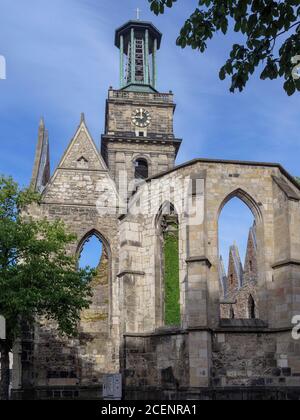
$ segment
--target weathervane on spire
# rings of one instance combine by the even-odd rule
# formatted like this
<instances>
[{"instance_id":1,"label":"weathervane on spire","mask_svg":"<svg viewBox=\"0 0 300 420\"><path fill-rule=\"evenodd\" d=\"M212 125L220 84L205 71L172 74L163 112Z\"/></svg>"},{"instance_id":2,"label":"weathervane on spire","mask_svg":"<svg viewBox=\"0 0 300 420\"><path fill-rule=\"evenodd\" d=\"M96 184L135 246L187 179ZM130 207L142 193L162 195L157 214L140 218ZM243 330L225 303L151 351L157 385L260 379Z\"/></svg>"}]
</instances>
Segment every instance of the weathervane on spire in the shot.
<instances>
[{"instance_id":1,"label":"weathervane on spire","mask_svg":"<svg viewBox=\"0 0 300 420\"><path fill-rule=\"evenodd\" d=\"M138 7L136 10L136 16L137 20L140 20L140 15L141 11Z\"/></svg>"}]
</instances>

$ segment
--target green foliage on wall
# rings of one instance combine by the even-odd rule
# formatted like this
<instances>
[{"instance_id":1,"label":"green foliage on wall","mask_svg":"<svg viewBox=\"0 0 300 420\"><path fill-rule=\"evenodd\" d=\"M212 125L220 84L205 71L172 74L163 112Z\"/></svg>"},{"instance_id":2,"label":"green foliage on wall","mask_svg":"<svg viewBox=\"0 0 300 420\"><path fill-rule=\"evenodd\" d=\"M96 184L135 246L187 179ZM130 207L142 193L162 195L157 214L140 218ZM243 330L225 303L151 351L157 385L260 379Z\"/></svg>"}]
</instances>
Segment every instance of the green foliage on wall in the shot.
<instances>
[{"instance_id":1,"label":"green foliage on wall","mask_svg":"<svg viewBox=\"0 0 300 420\"><path fill-rule=\"evenodd\" d=\"M165 285L165 325L170 326L180 326L181 322L180 309L179 269L179 249L178 230L178 226L174 225L170 231L165 232L164 237L164 245Z\"/></svg>"},{"instance_id":2,"label":"green foliage on wall","mask_svg":"<svg viewBox=\"0 0 300 420\"><path fill-rule=\"evenodd\" d=\"M295 178L299 185L300 185L300 177L295 177Z\"/></svg>"}]
</instances>

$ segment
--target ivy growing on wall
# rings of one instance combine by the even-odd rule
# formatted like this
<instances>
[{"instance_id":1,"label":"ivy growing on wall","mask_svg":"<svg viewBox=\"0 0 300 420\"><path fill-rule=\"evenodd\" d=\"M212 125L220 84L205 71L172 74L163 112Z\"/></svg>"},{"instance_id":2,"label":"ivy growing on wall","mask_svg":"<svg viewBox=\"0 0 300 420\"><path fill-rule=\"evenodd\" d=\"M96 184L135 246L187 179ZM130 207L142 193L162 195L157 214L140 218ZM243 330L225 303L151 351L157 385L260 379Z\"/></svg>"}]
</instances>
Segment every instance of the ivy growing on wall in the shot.
<instances>
[{"instance_id":1,"label":"ivy growing on wall","mask_svg":"<svg viewBox=\"0 0 300 420\"><path fill-rule=\"evenodd\" d=\"M164 274L165 282L165 325L170 326L178 326L181 324L180 309L180 300L179 277L179 244L178 225L174 223L175 224L170 225L164 235L164 258L165 276Z\"/></svg>"}]
</instances>

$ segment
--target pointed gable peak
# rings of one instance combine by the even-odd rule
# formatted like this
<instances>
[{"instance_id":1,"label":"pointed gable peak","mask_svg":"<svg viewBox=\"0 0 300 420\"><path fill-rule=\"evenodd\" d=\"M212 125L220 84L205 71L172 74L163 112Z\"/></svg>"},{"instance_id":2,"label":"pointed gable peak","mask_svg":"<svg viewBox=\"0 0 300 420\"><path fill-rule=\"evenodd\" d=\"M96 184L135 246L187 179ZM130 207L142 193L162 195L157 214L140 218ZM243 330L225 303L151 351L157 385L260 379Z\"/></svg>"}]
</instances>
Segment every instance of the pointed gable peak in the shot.
<instances>
[{"instance_id":1,"label":"pointed gable peak","mask_svg":"<svg viewBox=\"0 0 300 420\"><path fill-rule=\"evenodd\" d=\"M43 129L44 127L45 129L45 122L43 117L40 118L39 127Z\"/></svg>"},{"instance_id":2,"label":"pointed gable peak","mask_svg":"<svg viewBox=\"0 0 300 420\"><path fill-rule=\"evenodd\" d=\"M229 268L230 266L230 260L232 261L235 273L236 273L237 279L238 279L239 287L242 287L243 283L243 267L242 265L240 256L238 246L236 242L234 242L234 244L230 247L229 260Z\"/></svg>"},{"instance_id":3,"label":"pointed gable peak","mask_svg":"<svg viewBox=\"0 0 300 420\"><path fill-rule=\"evenodd\" d=\"M50 179L50 163L49 140L49 136L48 131L45 127L44 119L42 117L39 122L38 135L38 141L36 149L34 165L33 170L31 183L31 187L35 190L41 192L44 190Z\"/></svg>"},{"instance_id":4,"label":"pointed gable peak","mask_svg":"<svg viewBox=\"0 0 300 420\"><path fill-rule=\"evenodd\" d=\"M74 136L69 145L59 166L59 168L72 169L82 169L91 170L108 171L107 167L103 159L94 142L86 124L85 117L82 112L80 120L80 123Z\"/></svg>"}]
</instances>

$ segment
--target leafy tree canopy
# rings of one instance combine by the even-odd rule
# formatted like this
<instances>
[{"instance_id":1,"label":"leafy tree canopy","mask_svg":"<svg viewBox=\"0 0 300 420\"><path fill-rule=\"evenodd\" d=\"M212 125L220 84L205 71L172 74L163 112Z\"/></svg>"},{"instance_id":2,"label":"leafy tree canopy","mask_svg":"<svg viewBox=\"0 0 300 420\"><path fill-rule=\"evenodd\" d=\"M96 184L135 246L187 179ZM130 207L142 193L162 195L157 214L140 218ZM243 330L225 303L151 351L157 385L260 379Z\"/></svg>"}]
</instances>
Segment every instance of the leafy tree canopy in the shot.
<instances>
[{"instance_id":1,"label":"leafy tree canopy","mask_svg":"<svg viewBox=\"0 0 300 420\"><path fill-rule=\"evenodd\" d=\"M284 88L289 96L300 90L300 77L297 71L300 67L300 7L299 0L274 1L269 0L199 0L198 6L184 24L176 43L183 48L187 46L199 50L202 54L207 48L207 41L211 39L220 31L225 35L232 26L235 32L242 33L245 37L245 44L234 44L229 58L220 71L220 79L223 80L227 77L231 77L230 92L243 91L250 77L260 65L264 66L260 76L262 80L282 77L284 81ZM164 13L166 7L172 7L177 0L148 0L151 5L151 9L156 15Z\"/></svg>"},{"instance_id":2,"label":"leafy tree canopy","mask_svg":"<svg viewBox=\"0 0 300 420\"><path fill-rule=\"evenodd\" d=\"M26 212L26 205L38 205L39 195L29 190L20 190L17 184L10 178L0 176L0 314L6 318L7 324L7 336L6 347L11 348L15 340L20 333L20 321L32 324L37 317L45 317L56 322L61 333L72 335L76 333L81 310L88 307L91 294L90 281L93 272L88 269L84 270L78 270L75 258L68 253L68 249L76 238L68 233L62 222L58 221L51 223L45 220L33 220Z\"/></svg>"}]
</instances>

